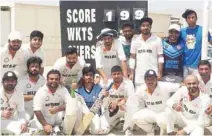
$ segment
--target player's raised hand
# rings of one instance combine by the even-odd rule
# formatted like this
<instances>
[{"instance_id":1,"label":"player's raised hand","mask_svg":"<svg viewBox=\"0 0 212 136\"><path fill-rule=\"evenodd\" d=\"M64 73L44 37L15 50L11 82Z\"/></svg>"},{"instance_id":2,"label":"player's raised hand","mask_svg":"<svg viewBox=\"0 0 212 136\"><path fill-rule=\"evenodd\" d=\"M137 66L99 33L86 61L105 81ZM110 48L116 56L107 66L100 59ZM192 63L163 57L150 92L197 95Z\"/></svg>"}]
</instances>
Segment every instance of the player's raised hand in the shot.
<instances>
[{"instance_id":1,"label":"player's raised hand","mask_svg":"<svg viewBox=\"0 0 212 136\"><path fill-rule=\"evenodd\" d=\"M109 96L109 92L104 89L102 92L102 95L105 97Z\"/></svg>"},{"instance_id":2,"label":"player's raised hand","mask_svg":"<svg viewBox=\"0 0 212 136\"><path fill-rule=\"evenodd\" d=\"M49 124L47 124L43 126L44 130L47 134L50 134L51 133L53 129L51 125Z\"/></svg>"},{"instance_id":3,"label":"player's raised hand","mask_svg":"<svg viewBox=\"0 0 212 136\"><path fill-rule=\"evenodd\" d=\"M27 132L28 130L27 125L26 124L22 124L21 127L21 133Z\"/></svg>"},{"instance_id":4,"label":"player's raised hand","mask_svg":"<svg viewBox=\"0 0 212 136\"><path fill-rule=\"evenodd\" d=\"M177 103L172 106L175 111L180 112L182 111L182 104L178 103Z\"/></svg>"},{"instance_id":5,"label":"player's raised hand","mask_svg":"<svg viewBox=\"0 0 212 136\"><path fill-rule=\"evenodd\" d=\"M9 108L8 108L2 112L2 117L4 117L6 119L10 119L13 114L13 112L9 111Z\"/></svg>"},{"instance_id":6,"label":"player's raised hand","mask_svg":"<svg viewBox=\"0 0 212 136\"><path fill-rule=\"evenodd\" d=\"M56 114L58 112L58 108L56 107L51 107L49 110L50 113L52 114Z\"/></svg>"},{"instance_id":7,"label":"player's raised hand","mask_svg":"<svg viewBox=\"0 0 212 136\"><path fill-rule=\"evenodd\" d=\"M211 115L212 113L212 105L209 105L205 112L207 115Z\"/></svg>"}]
</instances>

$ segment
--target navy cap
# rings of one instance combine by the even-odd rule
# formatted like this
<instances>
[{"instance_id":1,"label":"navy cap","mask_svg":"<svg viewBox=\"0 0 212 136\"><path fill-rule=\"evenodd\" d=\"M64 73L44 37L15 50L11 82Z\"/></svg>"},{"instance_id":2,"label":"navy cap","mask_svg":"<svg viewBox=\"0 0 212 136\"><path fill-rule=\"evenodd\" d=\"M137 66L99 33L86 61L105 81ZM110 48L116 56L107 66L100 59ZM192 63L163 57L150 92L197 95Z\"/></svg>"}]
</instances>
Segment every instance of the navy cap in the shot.
<instances>
[{"instance_id":1,"label":"navy cap","mask_svg":"<svg viewBox=\"0 0 212 136\"><path fill-rule=\"evenodd\" d=\"M155 71L151 69L150 69L148 70L147 70L145 74L145 78L151 76L157 77L157 75Z\"/></svg>"},{"instance_id":2,"label":"navy cap","mask_svg":"<svg viewBox=\"0 0 212 136\"><path fill-rule=\"evenodd\" d=\"M3 81L7 79L12 79L17 80L18 79L15 73L11 71L6 72L3 76L2 79L2 81Z\"/></svg>"}]
</instances>

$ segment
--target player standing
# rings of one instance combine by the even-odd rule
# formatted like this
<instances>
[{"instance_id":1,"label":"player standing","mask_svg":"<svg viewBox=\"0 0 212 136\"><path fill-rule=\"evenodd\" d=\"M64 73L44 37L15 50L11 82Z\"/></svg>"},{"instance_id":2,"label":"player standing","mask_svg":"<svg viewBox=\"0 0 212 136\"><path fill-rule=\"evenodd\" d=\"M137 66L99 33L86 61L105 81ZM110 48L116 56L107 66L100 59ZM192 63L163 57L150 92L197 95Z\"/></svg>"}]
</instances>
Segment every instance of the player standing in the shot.
<instances>
[{"instance_id":1,"label":"player standing","mask_svg":"<svg viewBox=\"0 0 212 136\"><path fill-rule=\"evenodd\" d=\"M141 34L136 38L132 40L130 54L131 52L131 56L129 62L129 63L131 70L130 79L134 79L135 76L135 86L137 87L143 84L144 84L144 76L145 72L149 69L153 69L158 75L158 79L162 79L163 63L164 63L163 52L162 42L161 38L160 38L155 35L151 33L151 29L153 21L151 18L147 17L143 18L142 18L140 22L140 26Z\"/></svg>"},{"instance_id":2,"label":"player standing","mask_svg":"<svg viewBox=\"0 0 212 136\"><path fill-rule=\"evenodd\" d=\"M18 77L22 77L26 75L26 60L27 60L26 56L27 56L23 49L21 47L23 38L20 32L16 31L13 31L9 34L8 39L8 43L2 48L0 52L1 62L1 66L0 70L1 76L2 77L5 72L10 71L14 71Z\"/></svg>"},{"instance_id":3,"label":"player standing","mask_svg":"<svg viewBox=\"0 0 212 136\"><path fill-rule=\"evenodd\" d=\"M182 28L181 31L181 37L184 42L185 47L184 52L184 77L188 75L194 73L192 72L197 73L197 68L198 64L201 59L202 40L202 26L198 25L197 24L197 13L193 10L187 9L182 15L182 16L186 21L188 25L188 27ZM212 37L208 31L208 40L211 45L212 45Z\"/></svg>"},{"instance_id":4,"label":"player standing","mask_svg":"<svg viewBox=\"0 0 212 136\"><path fill-rule=\"evenodd\" d=\"M172 24L169 28L169 33L168 38L163 40L163 45L164 63L163 74L162 81L169 82L177 83L181 83L183 79L183 58L184 46L183 41L179 38L180 30L180 26L176 24Z\"/></svg>"},{"instance_id":5,"label":"player standing","mask_svg":"<svg viewBox=\"0 0 212 136\"><path fill-rule=\"evenodd\" d=\"M44 70L45 61L44 54L44 50L41 48L43 41L44 36L42 32L37 30L35 30L31 32L30 35L30 43L27 45L23 46L24 51L27 52L28 58L28 59L33 56L36 56L41 58L43 63L42 64L41 70L39 71L41 75L43 74Z\"/></svg>"},{"instance_id":6,"label":"player standing","mask_svg":"<svg viewBox=\"0 0 212 136\"><path fill-rule=\"evenodd\" d=\"M111 73L110 72L112 67L116 65L118 65L122 66L123 72L125 77L128 77L127 69L126 56L125 56L123 48L119 40L117 39L118 35L116 31L112 29L106 28L102 30L101 31L101 32L97 37L98 40L102 39L102 44L101 44L97 46L95 55L96 67L98 72L103 79L103 84L107 84L108 79L111 77Z\"/></svg>"}]
</instances>

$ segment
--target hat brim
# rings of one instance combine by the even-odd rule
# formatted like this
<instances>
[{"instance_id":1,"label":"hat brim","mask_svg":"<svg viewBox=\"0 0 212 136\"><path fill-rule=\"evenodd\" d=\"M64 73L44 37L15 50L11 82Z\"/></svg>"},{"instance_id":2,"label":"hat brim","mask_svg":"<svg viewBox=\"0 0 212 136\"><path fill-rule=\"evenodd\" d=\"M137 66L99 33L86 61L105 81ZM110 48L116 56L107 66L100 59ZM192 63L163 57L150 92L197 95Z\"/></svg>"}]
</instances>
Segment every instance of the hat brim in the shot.
<instances>
[{"instance_id":1,"label":"hat brim","mask_svg":"<svg viewBox=\"0 0 212 136\"><path fill-rule=\"evenodd\" d=\"M107 34L108 33L112 33L114 35L111 35L115 38L118 38L118 32L116 30L112 29L110 30L109 30L99 34L100 35L97 35L96 39L99 40L102 36Z\"/></svg>"}]
</instances>

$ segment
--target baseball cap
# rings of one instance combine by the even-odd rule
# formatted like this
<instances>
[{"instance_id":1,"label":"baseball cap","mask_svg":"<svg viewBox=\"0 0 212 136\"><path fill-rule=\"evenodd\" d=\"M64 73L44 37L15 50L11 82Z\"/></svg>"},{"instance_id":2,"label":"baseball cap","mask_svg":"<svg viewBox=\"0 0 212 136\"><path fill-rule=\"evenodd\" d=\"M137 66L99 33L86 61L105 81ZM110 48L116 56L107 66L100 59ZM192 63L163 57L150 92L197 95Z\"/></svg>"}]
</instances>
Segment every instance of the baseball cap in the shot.
<instances>
[{"instance_id":1,"label":"baseball cap","mask_svg":"<svg viewBox=\"0 0 212 136\"><path fill-rule=\"evenodd\" d=\"M151 76L157 77L157 75L155 71L151 69L147 70L144 76L146 77L144 78Z\"/></svg>"},{"instance_id":2,"label":"baseball cap","mask_svg":"<svg viewBox=\"0 0 212 136\"><path fill-rule=\"evenodd\" d=\"M115 38L119 37L118 36L118 32L116 30L108 28L103 28L105 29L102 29L100 34L95 38L100 39L100 37L108 35L106 36L113 36Z\"/></svg>"},{"instance_id":3,"label":"baseball cap","mask_svg":"<svg viewBox=\"0 0 212 136\"><path fill-rule=\"evenodd\" d=\"M17 80L18 79L15 73L11 71L6 72L3 76L2 79L2 81L3 81L7 79L12 79Z\"/></svg>"},{"instance_id":4,"label":"baseball cap","mask_svg":"<svg viewBox=\"0 0 212 136\"><path fill-rule=\"evenodd\" d=\"M177 24L172 24L169 26L169 30L174 30L172 29L179 31L180 31L180 26Z\"/></svg>"},{"instance_id":5,"label":"baseball cap","mask_svg":"<svg viewBox=\"0 0 212 136\"><path fill-rule=\"evenodd\" d=\"M12 41L14 40L18 40L22 41L23 39L22 34L18 31L13 31L9 34L8 39Z\"/></svg>"}]
</instances>

